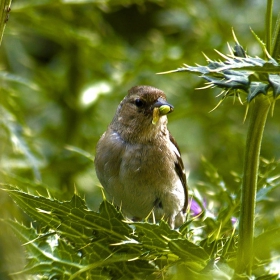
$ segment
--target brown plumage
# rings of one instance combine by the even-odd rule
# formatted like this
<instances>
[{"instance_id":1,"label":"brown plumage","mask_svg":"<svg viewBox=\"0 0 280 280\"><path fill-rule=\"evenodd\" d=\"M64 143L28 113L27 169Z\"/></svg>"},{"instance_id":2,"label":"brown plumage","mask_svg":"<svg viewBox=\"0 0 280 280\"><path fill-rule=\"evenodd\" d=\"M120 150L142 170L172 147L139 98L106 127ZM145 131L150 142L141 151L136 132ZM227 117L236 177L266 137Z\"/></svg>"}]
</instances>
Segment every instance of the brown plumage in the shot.
<instances>
[{"instance_id":1,"label":"brown plumage","mask_svg":"<svg viewBox=\"0 0 280 280\"><path fill-rule=\"evenodd\" d=\"M183 164L178 146L174 139L167 129L167 114L173 111L173 106L169 104L163 91L149 86L136 86L131 89L126 97L122 100L110 125L97 144L95 162L96 173L107 194L114 204L121 208L122 212L128 217L136 220L143 219L153 213L157 221L164 217L172 228L180 226L185 220L185 214L188 202L186 177Z\"/></svg>"}]
</instances>

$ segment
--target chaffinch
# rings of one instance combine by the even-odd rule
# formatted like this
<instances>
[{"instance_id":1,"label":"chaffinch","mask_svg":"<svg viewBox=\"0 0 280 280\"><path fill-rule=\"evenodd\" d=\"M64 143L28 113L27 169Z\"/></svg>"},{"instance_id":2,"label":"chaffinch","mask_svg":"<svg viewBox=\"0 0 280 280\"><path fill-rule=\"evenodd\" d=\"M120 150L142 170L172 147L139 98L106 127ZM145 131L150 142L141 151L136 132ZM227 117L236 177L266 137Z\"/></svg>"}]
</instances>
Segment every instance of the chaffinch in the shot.
<instances>
[{"instance_id":1,"label":"chaffinch","mask_svg":"<svg viewBox=\"0 0 280 280\"><path fill-rule=\"evenodd\" d=\"M151 86L136 86L129 90L128 94L119 105L112 121L107 130L100 139L96 148L95 167L98 178L112 202L121 209L124 215L131 219L136 220L144 219L152 213L155 220L165 219L169 224L171 228L178 227L185 221L186 211L188 200L186 177L183 164L178 146L167 128L167 114L173 111L173 106L167 102L164 92Z\"/></svg>"}]
</instances>

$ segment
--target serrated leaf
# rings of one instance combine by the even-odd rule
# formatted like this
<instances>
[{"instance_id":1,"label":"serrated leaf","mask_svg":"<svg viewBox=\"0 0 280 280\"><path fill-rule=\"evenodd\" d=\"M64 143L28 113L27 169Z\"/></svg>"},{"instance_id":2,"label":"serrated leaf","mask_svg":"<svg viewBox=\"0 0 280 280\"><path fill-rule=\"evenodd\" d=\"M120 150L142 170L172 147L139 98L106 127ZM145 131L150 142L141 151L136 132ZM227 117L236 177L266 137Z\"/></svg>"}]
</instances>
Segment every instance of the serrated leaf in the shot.
<instances>
[{"instance_id":1,"label":"serrated leaf","mask_svg":"<svg viewBox=\"0 0 280 280\"><path fill-rule=\"evenodd\" d=\"M231 55L225 55L217 51L222 56L225 61L214 61L206 57L208 64L207 66L203 66L199 65L195 66L190 66L186 64L182 67L169 71L161 73L159 74L163 74L179 72L191 72L201 74L201 77L208 81L207 86L212 88L217 87L223 89L223 98L230 96L232 91L241 90L248 93L247 100L250 103L257 95L262 94L266 95L272 86L274 99L280 95L280 79L278 74L280 73L280 66L276 60L270 57L269 61L258 57L251 57L247 55L241 45L237 44L234 49L234 54L231 49Z\"/></svg>"},{"instance_id":2,"label":"serrated leaf","mask_svg":"<svg viewBox=\"0 0 280 280\"><path fill-rule=\"evenodd\" d=\"M103 201L100 207L100 213L94 212L87 208L83 199L76 195L69 201L61 202L53 199L31 195L21 191L12 188L7 190L15 202L31 217L38 222L43 224L58 231L60 234L65 235L71 240L79 236L81 242L88 242L90 238L94 238L95 234L101 233L111 240L121 240L130 235L132 230L128 225L122 222L123 217L108 201Z\"/></svg>"},{"instance_id":3,"label":"serrated leaf","mask_svg":"<svg viewBox=\"0 0 280 280\"><path fill-rule=\"evenodd\" d=\"M27 228L15 222L12 222L13 229L15 230L28 251L30 260L24 272L52 277L63 279L108 279L105 274L110 272L110 275L118 275L117 279L123 275L124 270L131 280L134 275L139 275L139 279L155 271L154 264L144 258L140 259L143 251L136 241L132 241L127 237L132 235L132 230L128 224L122 221L123 217L111 204L105 201L101 204L99 213L95 213L87 208L83 199L76 195L74 195L71 201L61 202L48 198L28 194L11 187L6 189L19 206L39 224L44 228L37 232L33 227ZM118 242L118 245L114 245L113 242ZM105 273L102 270L107 267ZM62 272L66 269L66 273Z\"/></svg>"},{"instance_id":4,"label":"serrated leaf","mask_svg":"<svg viewBox=\"0 0 280 280\"><path fill-rule=\"evenodd\" d=\"M246 76L229 74L225 74L226 82L223 79L214 77L209 75L207 76L202 76L204 79L213 84L213 86L215 86L227 89L240 89L246 91L248 91L250 84L248 79Z\"/></svg>"},{"instance_id":5,"label":"serrated leaf","mask_svg":"<svg viewBox=\"0 0 280 280\"><path fill-rule=\"evenodd\" d=\"M170 229L170 227L163 221L161 221L159 225L146 223L134 223L136 230L138 237L137 235L137 240L142 244L143 244L145 248L154 252L157 252L161 254L163 253L167 253L169 252L168 243L170 239L176 239L181 237L181 234L178 232Z\"/></svg>"},{"instance_id":6,"label":"serrated leaf","mask_svg":"<svg viewBox=\"0 0 280 280\"><path fill-rule=\"evenodd\" d=\"M119 273L111 276L117 277L115 279L123 280L136 279L146 279L148 275L149 275L153 273L157 270L153 264L151 263L153 262L148 262L140 260L136 260L132 262L122 262L118 263Z\"/></svg>"},{"instance_id":7,"label":"serrated leaf","mask_svg":"<svg viewBox=\"0 0 280 280\"><path fill-rule=\"evenodd\" d=\"M236 43L234 47L234 55L238 57L241 57L245 58L246 57L246 53L242 46Z\"/></svg>"},{"instance_id":8,"label":"serrated leaf","mask_svg":"<svg viewBox=\"0 0 280 280\"><path fill-rule=\"evenodd\" d=\"M40 271L44 271L46 275L63 275L64 279L68 279L74 273L83 267L83 258L69 245L62 239L60 239L55 233L39 235L33 227L28 228L18 223L13 221L9 221L9 225L13 230L17 236L23 243L28 253L28 259L29 261L25 269L17 273L19 274L23 273L34 274L38 273ZM79 279L84 279L82 278L76 278Z\"/></svg>"},{"instance_id":9,"label":"serrated leaf","mask_svg":"<svg viewBox=\"0 0 280 280\"><path fill-rule=\"evenodd\" d=\"M269 79L268 79L269 81L271 86L272 86L274 97L277 98L280 94L280 76L278 75L269 75Z\"/></svg>"},{"instance_id":10,"label":"serrated leaf","mask_svg":"<svg viewBox=\"0 0 280 280\"><path fill-rule=\"evenodd\" d=\"M249 92L247 98L248 102L252 101L257 95L262 94L266 95L269 87L269 85L262 82L251 82L250 89L249 87Z\"/></svg>"},{"instance_id":11,"label":"serrated leaf","mask_svg":"<svg viewBox=\"0 0 280 280\"><path fill-rule=\"evenodd\" d=\"M177 255L181 258L186 261L190 261L194 262L199 263L203 266L205 266L207 261L209 260L209 256L203 248L187 240L178 239L176 240L171 240L169 243L169 247L172 252Z\"/></svg>"}]
</instances>

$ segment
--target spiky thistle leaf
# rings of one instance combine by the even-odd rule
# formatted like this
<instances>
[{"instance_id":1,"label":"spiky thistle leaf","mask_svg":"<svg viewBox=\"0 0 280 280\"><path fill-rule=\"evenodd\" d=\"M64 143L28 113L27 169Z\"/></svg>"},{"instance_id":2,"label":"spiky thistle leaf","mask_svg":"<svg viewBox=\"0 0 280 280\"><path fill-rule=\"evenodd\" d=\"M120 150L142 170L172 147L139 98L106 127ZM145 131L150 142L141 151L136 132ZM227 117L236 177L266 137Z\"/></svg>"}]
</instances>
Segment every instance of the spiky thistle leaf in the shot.
<instances>
[{"instance_id":1,"label":"spiky thistle leaf","mask_svg":"<svg viewBox=\"0 0 280 280\"><path fill-rule=\"evenodd\" d=\"M234 34L236 44L234 48L229 47L230 54L226 55L216 51L222 57L223 61L213 61L205 55L208 65L204 66L199 65L195 66L190 66L186 64L175 70L159 73L162 74L180 72L189 72L198 74L207 81L207 87L212 88L217 87L222 89L222 100L226 97L234 95L239 97L240 92L244 92L247 93L247 103L251 102L256 97L260 94L268 95L276 99L280 96L280 76L278 75L280 72L280 66L278 62L270 56L263 45L262 46L268 59L267 60L257 57L251 57L247 55L243 48L238 42Z\"/></svg>"},{"instance_id":2,"label":"spiky thistle leaf","mask_svg":"<svg viewBox=\"0 0 280 280\"><path fill-rule=\"evenodd\" d=\"M195 258L199 264L196 268L191 268L198 273L207 265L208 254L202 254L201 247L193 243L186 241L192 249L188 254L189 258L182 258L180 248L181 244L180 240L186 240L185 235L177 231L171 230L163 220L159 225L146 223L134 223L125 221L121 213L116 210L114 206L105 200L101 204L98 212L91 211L86 205L84 200L75 193L70 201L59 201L52 198L28 193L9 185L2 186L22 210L31 218L32 222L29 228L15 221L7 222L11 227L23 244L27 252L28 264L20 273L39 275L43 277L65 279L123 279L124 272L127 279L143 279L154 273L159 273L166 266L175 265L179 261L183 262L186 266L191 267Z\"/></svg>"}]
</instances>

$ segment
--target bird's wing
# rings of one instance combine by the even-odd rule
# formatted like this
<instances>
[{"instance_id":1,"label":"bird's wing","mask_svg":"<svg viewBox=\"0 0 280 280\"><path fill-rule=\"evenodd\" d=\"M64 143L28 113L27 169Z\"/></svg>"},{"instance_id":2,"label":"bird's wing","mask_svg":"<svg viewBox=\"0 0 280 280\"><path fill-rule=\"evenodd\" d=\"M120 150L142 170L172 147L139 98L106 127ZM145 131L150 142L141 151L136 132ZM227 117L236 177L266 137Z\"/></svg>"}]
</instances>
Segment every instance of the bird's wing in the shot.
<instances>
[{"instance_id":1,"label":"bird's wing","mask_svg":"<svg viewBox=\"0 0 280 280\"><path fill-rule=\"evenodd\" d=\"M188 204L188 193L186 177L184 166L181 156L181 153L177 143L172 135L169 132L169 136L170 140L174 146L174 153L175 151L177 161L175 161L175 170L183 186L185 195L185 200L184 205L182 209L183 213L187 213L186 212Z\"/></svg>"},{"instance_id":2,"label":"bird's wing","mask_svg":"<svg viewBox=\"0 0 280 280\"><path fill-rule=\"evenodd\" d=\"M98 178L103 186L110 195L113 191L111 190L115 188L119 185L119 175L120 167L122 159L122 156L125 150L124 142L121 138L118 133L114 131L109 128L102 136L96 147L95 168Z\"/></svg>"}]
</instances>

